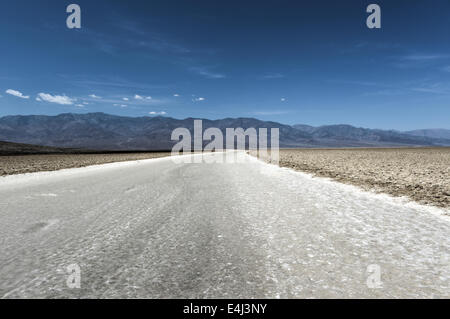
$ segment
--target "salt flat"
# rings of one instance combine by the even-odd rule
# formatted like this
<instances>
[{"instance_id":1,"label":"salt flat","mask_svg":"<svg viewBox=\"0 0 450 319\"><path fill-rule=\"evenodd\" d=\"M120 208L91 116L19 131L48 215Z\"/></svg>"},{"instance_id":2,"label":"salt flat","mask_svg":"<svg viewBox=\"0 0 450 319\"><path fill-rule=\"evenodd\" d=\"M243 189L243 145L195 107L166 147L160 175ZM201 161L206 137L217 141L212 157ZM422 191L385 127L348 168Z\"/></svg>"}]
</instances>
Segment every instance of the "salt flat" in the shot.
<instances>
[{"instance_id":1,"label":"salt flat","mask_svg":"<svg viewBox=\"0 0 450 319\"><path fill-rule=\"evenodd\" d=\"M407 297L441 298L450 296L450 222L444 209L424 206L398 198L363 191L358 188L267 164L248 156L245 163L223 164L198 164L176 163L170 158L111 164L52 172L0 177L0 296L4 298L211 298L328 298ZM67 266L77 264L81 271L81 289L72 289L67 286ZM374 266L380 269L380 282L374 288L367 284Z\"/></svg>"}]
</instances>

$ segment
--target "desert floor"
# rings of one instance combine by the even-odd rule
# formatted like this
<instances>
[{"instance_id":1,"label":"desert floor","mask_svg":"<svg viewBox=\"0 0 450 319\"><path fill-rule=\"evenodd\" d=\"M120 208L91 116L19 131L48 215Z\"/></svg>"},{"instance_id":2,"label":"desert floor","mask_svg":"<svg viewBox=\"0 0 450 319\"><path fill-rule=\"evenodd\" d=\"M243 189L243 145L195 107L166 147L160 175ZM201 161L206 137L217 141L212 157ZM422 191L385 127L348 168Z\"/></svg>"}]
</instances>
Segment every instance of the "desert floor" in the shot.
<instances>
[{"instance_id":1,"label":"desert floor","mask_svg":"<svg viewBox=\"0 0 450 319\"><path fill-rule=\"evenodd\" d=\"M433 205L446 208L450 207L450 148L387 148L383 149L280 149L280 166L287 167L313 174L317 176L333 178L338 181L359 186L365 189L388 193L395 196L406 196L420 203Z\"/></svg>"},{"instance_id":2,"label":"desert floor","mask_svg":"<svg viewBox=\"0 0 450 319\"><path fill-rule=\"evenodd\" d=\"M62 169L82 167L101 164L117 162L140 160L170 156L170 152L162 153L124 153L102 154L62 154L40 155L6 156L0 156L0 176L20 174L44 171L53 171Z\"/></svg>"}]
</instances>

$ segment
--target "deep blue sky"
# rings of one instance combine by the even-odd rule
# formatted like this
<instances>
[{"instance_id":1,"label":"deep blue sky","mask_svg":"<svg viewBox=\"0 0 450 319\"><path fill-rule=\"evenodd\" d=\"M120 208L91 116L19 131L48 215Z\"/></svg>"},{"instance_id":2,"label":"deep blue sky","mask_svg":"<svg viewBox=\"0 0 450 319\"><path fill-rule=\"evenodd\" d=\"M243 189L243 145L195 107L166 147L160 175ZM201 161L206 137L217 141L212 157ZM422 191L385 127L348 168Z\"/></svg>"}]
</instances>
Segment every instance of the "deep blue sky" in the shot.
<instances>
[{"instance_id":1,"label":"deep blue sky","mask_svg":"<svg viewBox=\"0 0 450 319\"><path fill-rule=\"evenodd\" d=\"M159 113L176 118L201 117L213 119L229 117L253 117L290 124L303 123L313 125L346 123L371 128L407 129L422 128L450 128L450 0L413 0L277 1L154 0L150 1L57 0L49 1L0 0L0 116L15 114L45 114L102 112L131 116L153 116ZM82 30L71 30L66 27L66 5L77 2L82 8ZM366 27L366 6L376 2L382 7L382 30L371 30ZM25 98L6 93L7 89L21 92ZM42 92L41 101L35 100Z\"/></svg>"}]
</instances>

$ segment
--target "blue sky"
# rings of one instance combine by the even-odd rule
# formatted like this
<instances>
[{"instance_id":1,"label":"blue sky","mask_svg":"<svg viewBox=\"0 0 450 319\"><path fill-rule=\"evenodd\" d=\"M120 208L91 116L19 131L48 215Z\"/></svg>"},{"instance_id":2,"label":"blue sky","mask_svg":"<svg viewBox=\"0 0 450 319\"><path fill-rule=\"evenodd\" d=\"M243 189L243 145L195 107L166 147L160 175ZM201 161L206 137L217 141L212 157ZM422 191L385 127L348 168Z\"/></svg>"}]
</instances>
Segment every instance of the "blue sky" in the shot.
<instances>
[{"instance_id":1,"label":"blue sky","mask_svg":"<svg viewBox=\"0 0 450 319\"><path fill-rule=\"evenodd\" d=\"M18 114L46 114L102 112L130 116L168 116L177 118L196 117L215 119L229 117L253 117L290 124L300 123L317 125L345 123L363 127L405 130L419 128L450 128L450 4L449 0L417 1L366 1L362 0L330 1L236 1L186 0L120 1L86 0L9 1L1 0L0 23L0 116ZM366 28L366 6L371 3L379 3L382 11L382 28L377 30ZM80 4L82 11L82 28L78 30L66 28L66 7L71 3Z\"/></svg>"}]
</instances>

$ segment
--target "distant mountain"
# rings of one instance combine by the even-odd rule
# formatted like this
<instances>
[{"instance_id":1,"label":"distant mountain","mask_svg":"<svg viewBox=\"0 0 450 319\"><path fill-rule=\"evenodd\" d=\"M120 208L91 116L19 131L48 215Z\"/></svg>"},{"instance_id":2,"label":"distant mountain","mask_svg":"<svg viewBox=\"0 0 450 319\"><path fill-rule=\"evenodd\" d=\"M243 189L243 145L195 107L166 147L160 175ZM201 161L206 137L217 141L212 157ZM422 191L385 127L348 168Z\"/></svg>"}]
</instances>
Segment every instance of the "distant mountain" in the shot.
<instances>
[{"instance_id":1,"label":"distant mountain","mask_svg":"<svg viewBox=\"0 0 450 319\"><path fill-rule=\"evenodd\" d=\"M417 136L433 138L450 139L450 130L448 129L422 129L420 130L416 130L404 132L406 134Z\"/></svg>"},{"instance_id":2,"label":"distant mountain","mask_svg":"<svg viewBox=\"0 0 450 319\"><path fill-rule=\"evenodd\" d=\"M301 124L292 126L311 135L314 140L323 142L327 141L346 144L351 144L357 142L382 146L407 145L411 145L430 146L435 145L446 146L450 145L450 136L449 138L426 136L418 136L392 130L386 130L359 128L348 125L331 125L316 127Z\"/></svg>"},{"instance_id":3,"label":"distant mountain","mask_svg":"<svg viewBox=\"0 0 450 319\"><path fill-rule=\"evenodd\" d=\"M194 122L193 118L181 120L162 117L141 117L135 118L110 115L102 113L92 113L88 114L63 114L56 116L7 116L0 119L0 140L22 143L62 147L98 149L109 150L156 150L171 149L175 142L171 141L171 132L178 127L186 128L193 132ZM291 145L298 145L299 141L308 140L308 135L287 125L271 122L267 122L246 118L216 120L203 120L203 128L216 127L220 129L225 133L226 128L248 127L261 128L279 128L286 146Z\"/></svg>"},{"instance_id":4,"label":"distant mountain","mask_svg":"<svg viewBox=\"0 0 450 319\"><path fill-rule=\"evenodd\" d=\"M194 119L190 118L182 120L163 117L127 117L111 115L103 113L75 114L68 113L55 116L7 116L0 118L0 140L12 142L51 146L56 147L82 148L102 150L156 150L171 149L175 142L171 141L171 134L173 130L180 127L189 129L193 133ZM249 118L229 118L218 120L203 120L203 129L217 126L225 134L226 128L236 128L241 127L245 129L252 127L257 128L280 128L280 147L360 147L383 146L421 146L450 145L450 139L439 139L428 137L411 135L393 131L374 130L354 127L349 125L338 125L315 127L304 125L296 125L292 126Z\"/></svg>"},{"instance_id":5,"label":"distant mountain","mask_svg":"<svg viewBox=\"0 0 450 319\"><path fill-rule=\"evenodd\" d=\"M301 124L297 124L292 126L297 129L305 132L309 134L311 134L316 128L312 126Z\"/></svg>"}]
</instances>

